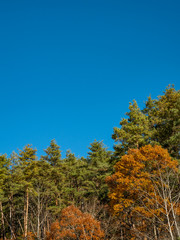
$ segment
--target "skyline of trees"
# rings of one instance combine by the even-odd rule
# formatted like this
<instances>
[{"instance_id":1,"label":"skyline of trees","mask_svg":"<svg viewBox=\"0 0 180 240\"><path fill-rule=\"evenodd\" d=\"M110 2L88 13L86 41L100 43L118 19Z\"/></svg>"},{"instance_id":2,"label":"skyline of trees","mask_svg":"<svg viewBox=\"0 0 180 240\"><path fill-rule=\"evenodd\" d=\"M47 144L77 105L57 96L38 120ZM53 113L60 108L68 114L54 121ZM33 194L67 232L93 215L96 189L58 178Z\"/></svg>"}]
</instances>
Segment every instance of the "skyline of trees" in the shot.
<instances>
[{"instance_id":1,"label":"skyline of trees","mask_svg":"<svg viewBox=\"0 0 180 240\"><path fill-rule=\"evenodd\" d=\"M52 229L62 229L58 234L63 232L61 224L64 211L74 205L74 211L81 215L88 213L89 219L101 227L100 238L93 237L89 239L104 239L119 240L140 239L144 240L157 239L169 239L176 240L180 235L180 196L179 192L180 136L180 91L176 91L173 86L168 86L163 95L154 100L148 97L145 108L141 110L135 100L129 105L129 111L124 119L120 120L120 127L115 127L112 136L115 142L113 151L109 151L102 141L95 141L91 143L86 157L76 157L69 149L63 159L60 148L54 139L44 151L44 155L38 158L36 149L29 144L17 153L13 152L9 158L6 154L0 155L0 239L36 239L40 240L48 238L53 239ZM77 235L70 234L67 239L78 239Z\"/></svg>"}]
</instances>

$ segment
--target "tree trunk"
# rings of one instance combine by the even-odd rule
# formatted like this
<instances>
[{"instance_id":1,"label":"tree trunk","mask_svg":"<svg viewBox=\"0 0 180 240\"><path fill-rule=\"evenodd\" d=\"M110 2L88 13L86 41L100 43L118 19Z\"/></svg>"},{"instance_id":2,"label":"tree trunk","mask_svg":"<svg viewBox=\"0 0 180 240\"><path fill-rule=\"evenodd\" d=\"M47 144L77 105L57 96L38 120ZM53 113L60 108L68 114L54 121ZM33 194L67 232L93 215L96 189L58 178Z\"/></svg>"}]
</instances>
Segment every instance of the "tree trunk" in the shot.
<instances>
[{"instance_id":1,"label":"tree trunk","mask_svg":"<svg viewBox=\"0 0 180 240\"><path fill-rule=\"evenodd\" d=\"M5 240L6 239L5 234L5 230L4 217L2 205L2 202L0 202L0 206L1 218L2 230L1 228L2 233L1 231L2 237L2 239Z\"/></svg>"},{"instance_id":2,"label":"tree trunk","mask_svg":"<svg viewBox=\"0 0 180 240\"><path fill-rule=\"evenodd\" d=\"M13 239L13 235L12 226L12 208L11 199L10 202L10 225L11 235L11 239Z\"/></svg>"},{"instance_id":3,"label":"tree trunk","mask_svg":"<svg viewBox=\"0 0 180 240\"><path fill-rule=\"evenodd\" d=\"M14 228L15 230L14 223L14 213L13 198L13 194L11 194L9 199L10 201L10 224L11 236L11 240L14 239L16 239L15 234Z\"/></svg>"},{"instance_id":4,"label":"tree trunk","mask_svg":"<svg viewBox=\"0 0 180 240\"><path fill-rule=\"evenodd\" d=\"M28 187L25 192L25 196L24 207L24 239L27 239L28 227L28 214L29 202L29 198Z\"/></svg>"},{"instance_id":5,"label":"tree trunk","mask_svg":"<svg viewBox=\"0 0 180 240\"><path fill-rule=\"evenodd\" d=\"M157 234L157 229L155 224L154 227L154 239L157 240L158 239Z\"/></svg>"},{"instance_id":6,"label":"tree trunk","mask_svg":"<svg viewBox=\"0 0 180 240\"><path fill-rule=\"evenodd\" d=\"M38 187L38 192L37 207L37 238L40 239L40 192Z\"/></svg>"}]
</instances>

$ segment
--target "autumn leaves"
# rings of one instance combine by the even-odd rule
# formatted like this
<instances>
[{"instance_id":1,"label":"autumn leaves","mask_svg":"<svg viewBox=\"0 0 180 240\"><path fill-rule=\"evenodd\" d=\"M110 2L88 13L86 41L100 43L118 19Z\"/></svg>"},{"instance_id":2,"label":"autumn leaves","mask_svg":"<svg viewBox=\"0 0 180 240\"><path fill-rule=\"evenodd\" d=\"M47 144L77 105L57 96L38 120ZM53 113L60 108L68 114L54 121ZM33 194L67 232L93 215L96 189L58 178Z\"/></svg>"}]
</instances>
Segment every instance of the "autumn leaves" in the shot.
<instances>
[{"instance_id":1,"label":"autumn leaves","mask_svg":"<svg viewBox=\"0 0 180 240\"><path fill-rule=\"evenodd\" d=\"M62 210L61 216L61 220L59 221L54 222L51 226L50 232L47 233L47 240L51 240L70 239L89 240L93 239L95 240L99 240L104 239L104 234L100 226L100 222L99 222L93 218L90 214L86 213L82 213L79 209L72 205Z\"/></svg>"},{"instance_id":2,"label":"autumn leaves","mask_svg":"<svg viewBox=\"0 0 180 240\"><path fill-rule=\"evenodd\" d=\"M110 189L109 195L111 208L114 214L120 216L124 232L128 229L129 237L133 238L139 235L150 237L150 234L154 233L154 239L161 235L170 235L171 239L176 239L172 236L176 236L180 237L179 232L178 221L180 213L180 206L179 202L180 194L179 189L176 188L178 181L178 162L172 159L168 153L168 151L159 146L147 145L139 149L130 149L127 154L122 157L120 161L115 164L115 173L111 176L107 177L107 182Z\"/></svg>"},{"instance_id":3,"label":"autumn leaves","mask_svg":"<svg viewBox=\"0 0 180 240\"><path fill-rule=\"evenodd\" d=\"M66 158L62 158L60 148L53 139L45 151L45 155L37 158L35 149L30 145L25 146L18 154L14 153L9 157L5 155L0 155L0 239L57 240L77 240L81 239L88 240L99 240L103 239L114 240L176 240L180 235L180 178L179 174L180 144L180 92L173 87L168 87L162 96L155 100L148 98L144 110L140 109L135 101L130 103L127 118L122 119L119 127L114 128L113 138L115 142L113 151L108 151L102 142L95 141L90 144L88 156L78 158L68 150L66 154Z\"/></svg>"}]
</instances>

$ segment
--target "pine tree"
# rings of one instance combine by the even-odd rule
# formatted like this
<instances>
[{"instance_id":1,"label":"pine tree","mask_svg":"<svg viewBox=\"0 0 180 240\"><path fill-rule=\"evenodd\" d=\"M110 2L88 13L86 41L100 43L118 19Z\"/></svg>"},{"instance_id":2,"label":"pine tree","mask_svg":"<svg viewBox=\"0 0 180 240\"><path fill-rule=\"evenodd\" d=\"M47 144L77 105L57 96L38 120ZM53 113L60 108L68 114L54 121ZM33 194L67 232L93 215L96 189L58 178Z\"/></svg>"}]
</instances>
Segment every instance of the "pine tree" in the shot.
<instances>
[{"instance_id":1,"label":"pine tree","mask_svg":"<svg viewBox=\"0 0 180 240\"><path fill-rule=\"evenodd\" d=\"M42 156L42 158L48 162L53 166L59 165L57 164L60 162L61 158L61 153L60 148L57 144L55 140L53 140L55 139L51 140L50 145L47 149L44 150L46 154L46 156Z\"/></svg>"},{"instance_id":2,"label":"pine tree","mask_svg":"<svg viewBox=\"0 0 180 240\"><path fill-rule=\"evenodd\" d=\"M54 221L54 217L52 220L51 212L49 208L50 207L52 206L52 202L54 202L54 197L56 196L57 192L57 186L55 185L54 178L52 178L52 169L53 167L47 162L42 159L38 161L34 161L31 165L32 176L31 181L33 187L33 191L31 191L29 209L30 207L31 217L31 226L31 231L37 239L44 239L47 229L48 231L47 226L50 225L50 221Z\"/></svg>"},{"instance_id":3,"label":"pine tree","mask_svg":"<svg viewBox=\"0 0 180 240\"><path fill-rule=\"evenodd\" d=\"M50 142L50 146L46 149L44 150L46 154L46 155L41 157L41 160L45 161L50 164L50 170L51 180L53 181L52 186L52 192L54 196L49 207L50 210L54 216L58 215L58 214L64 206L63 203L63 191L65 180L65 174L63 164L63 160L61 159L61 155L60 146L55 142L57 141L53 140Z\"/></svg>"},{"instance_id":4,"label":"pine tree","mask_svg":"<svg viewBox=\"0 0 180 240\"><path fill-rule=\"evenodd\" d=\"M3 240L6 238L5 233L5 220L3 206L3 202L6 202L7 200L5 193L6 187L6 183L8 178L9 172L9 160L6 155L1 155L0 158L0 216L1 214L0 219L1 219L0 226L1 231L0 232L0 236L1 236Z\"/></svg>"},{"instance_id":5,"label":"pine tree","mask_svg":"<svg viewBox=\"0 0 180 240\"><path fill-rule=\"evenodd\" d=\"M103 201L107 200L107 186L105 182L106 177L109 173L110 167L109 163L111 156L111 152L106 149L108 148L104 146L103 141L99 142L95 140L94 142L90 144L88 155L87 160L88 164L88 168L89 188L89 193L91 197L96 198Z\"/></svg>"},{"instance_id":6,"label":"pine tree","mask_svg":"<svg viewBox=\"0 0 180 240\"><path fill-rule=\"evenodd\" d=\"M19 178L19 186L22 191L23 189L24 195L24 238L27 239L28 229L28 222L29 204L29 197L30 191L33 187L32 186L32 181L31 183L33 173L31 169L31 166L34 160L35 162L36 158L37 160L36 153L37 150L32 148L31 145L28 145L23 148L24 149L19 151L19 156L18 161L19 159L18 165L16 169L17 178Z\"/></svg>"},{"instance_id":7,"label":"pine tree","mask_svg":"<svg viewBox=\"0 0 180 240\"><path fill-rule=\"evenodd\" d=\"M167 149L172 156L178 159L180 159L180 91L176 91L174 87L175 86L167 86L166 90L162 96L159 96L157 100L154 100L149 97L146 103L146 107L144 111L147 115L151 124L151 129L155 129L153 131L152 140L156 141L157 142L162 146Z\"/></svg>"},{"instance_id":8,"label":"pine tree","mask_svg":"<svg viewBox=\"0 0 180 240\"><path fill-rule=\"evenodd\" d=\"M129 108L129 112L125 113L128 117L127 119L123 118L120 123L120 128L116 127L114 128L114 132L112 136L112 137L117 143L114 147L115 151L113 156L112 161L113 164L117 162L121 156L122 156L127 152L129 148L138 148L147 144L152 143L151 139L152 133L153 135L153 130L150 125L150 122L147 116L142 112L138 106L136 101L134 99L133 103L130 103Z\"/></svg>"},{"instance_id":9,"label":"pine tree","mask_svg":"<svg viewBox=\"0 0 180 240\"><path fill-rule=\"evenodd\" d=\"M84 162L79 159L77 159L75 155L69 150L66 153L66 157L63 164L65 175L65 183L63 191L64 191L65 200L65 204L66 206L70 204L78 204L80 203L82 198L83 198L84 191L83 187L85 179L85 174L86 172L84 166Z\"/></svg>"}]
</instances>

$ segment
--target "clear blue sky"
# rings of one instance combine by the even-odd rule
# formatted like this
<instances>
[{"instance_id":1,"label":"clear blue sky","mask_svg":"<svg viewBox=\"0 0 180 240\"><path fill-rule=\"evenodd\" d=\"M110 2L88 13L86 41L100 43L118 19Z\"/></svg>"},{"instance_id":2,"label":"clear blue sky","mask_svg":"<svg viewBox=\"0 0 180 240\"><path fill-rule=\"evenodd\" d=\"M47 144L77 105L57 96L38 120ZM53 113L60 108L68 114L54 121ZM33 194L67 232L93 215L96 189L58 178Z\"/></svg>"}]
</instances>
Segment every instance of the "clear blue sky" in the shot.
<instances>
[{"instance_id":1,"label":"clear blue sky","mask_svg":"<svg viewBox=\"0 0 180 240\"><path fill-rule=\"evenodd\" d=\"M108 0L75 0L58 1L50 0L26 0L22 1L16 0L0 0L0 84L1 88L0 97L1 112L0 125L0 153L10 154L13 150L22 149L28 142L38 149L39 156L54 137L61 147L64 156L67 149L71 149L77 156L85 156L89 145L94 139L101 140L112 149L113 143L111 139L114 126L118 126L120 120L128 110L129 101L136 99L141 108L146 98L151 94L154 98L163 92L168 84L175 84L176 89L180 89L180 1L152 0L128 0Z\"/></svg>"}]
</instances>

